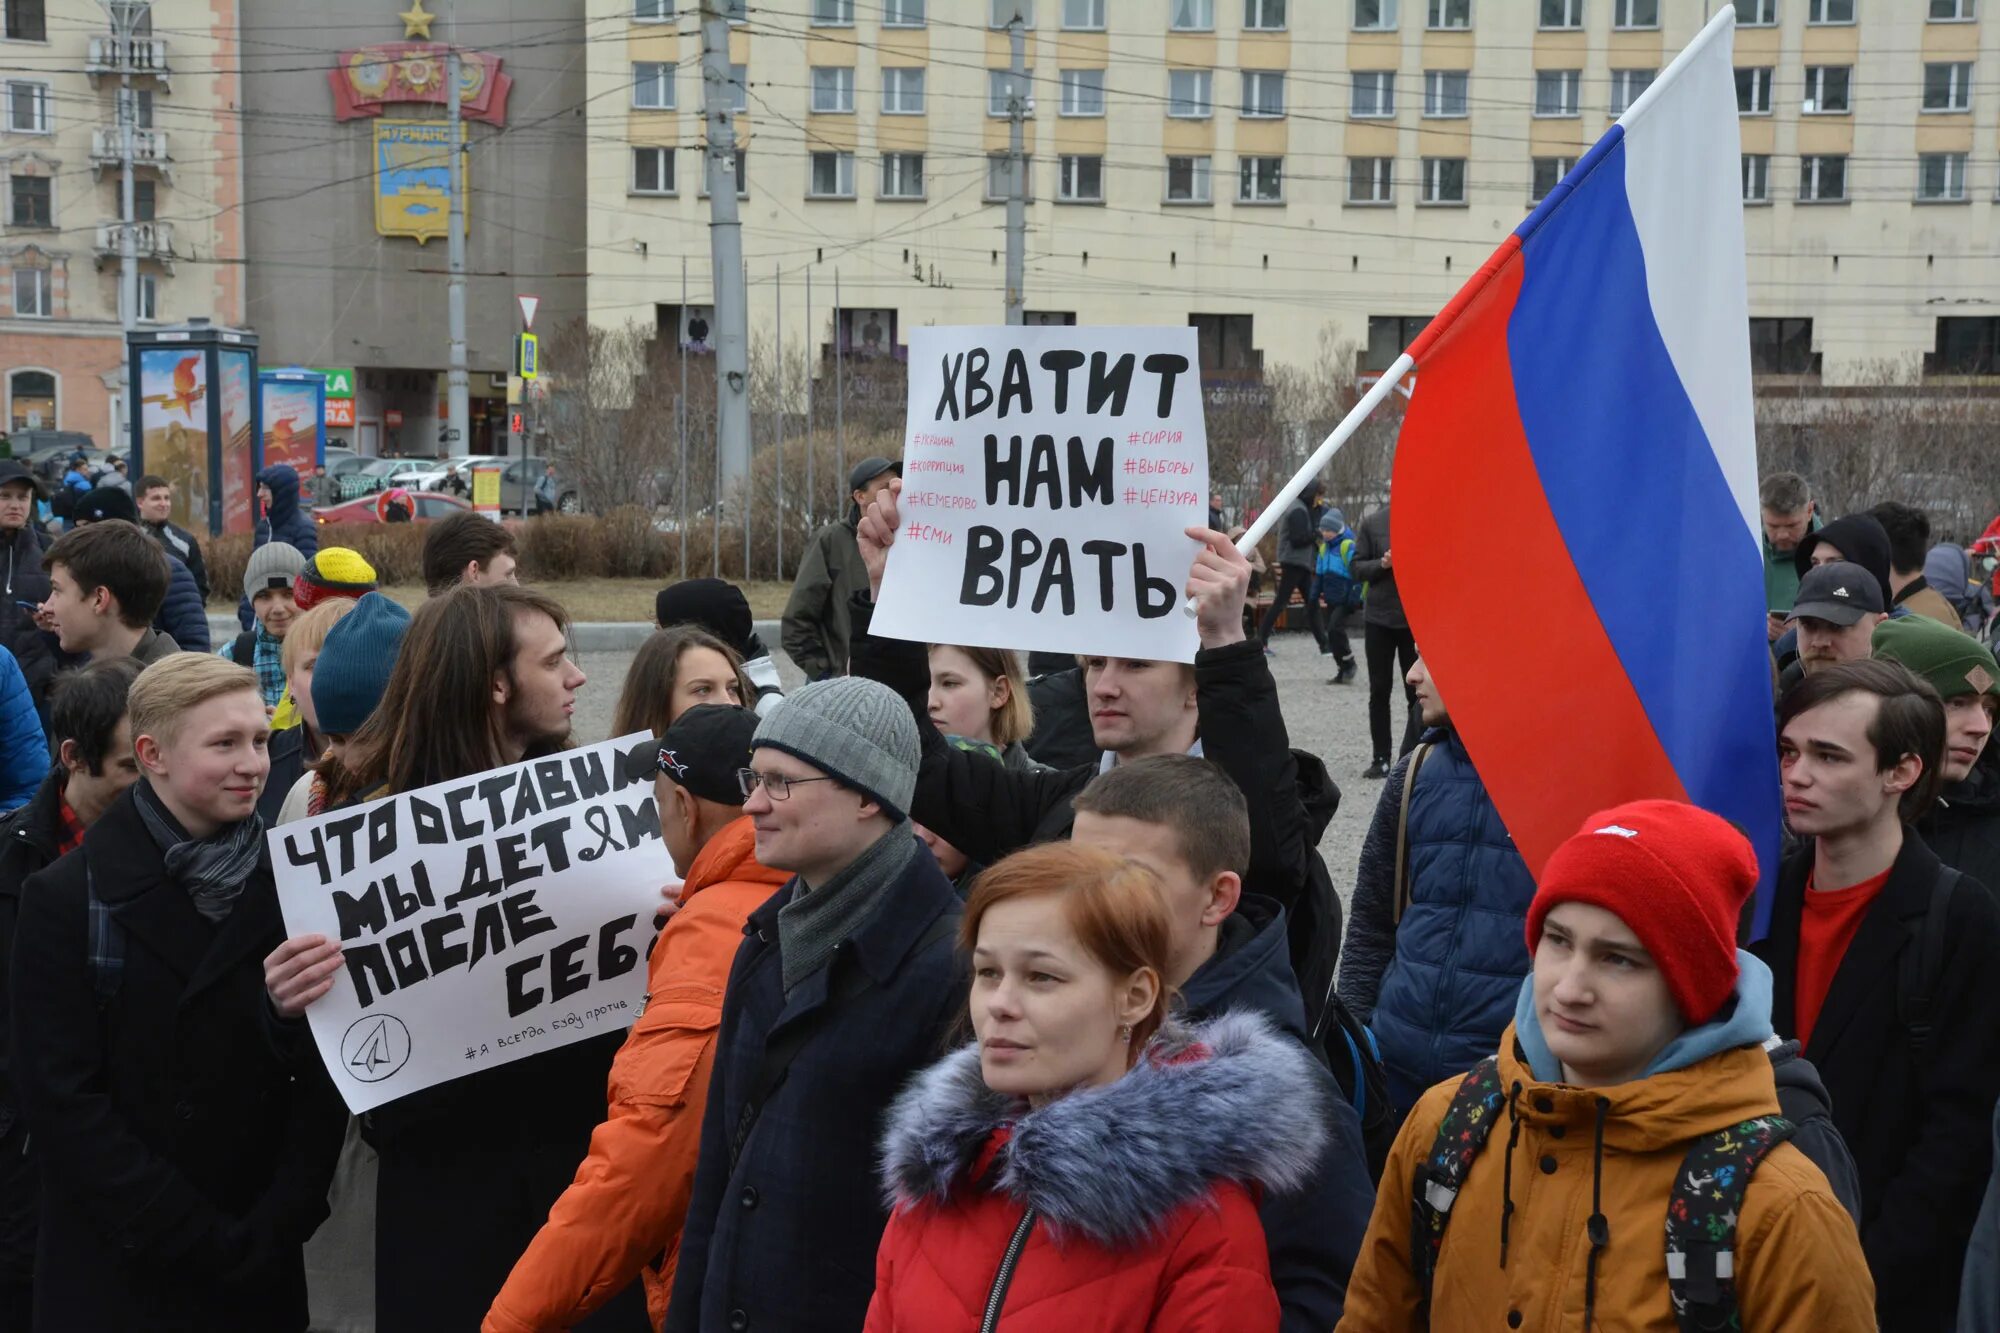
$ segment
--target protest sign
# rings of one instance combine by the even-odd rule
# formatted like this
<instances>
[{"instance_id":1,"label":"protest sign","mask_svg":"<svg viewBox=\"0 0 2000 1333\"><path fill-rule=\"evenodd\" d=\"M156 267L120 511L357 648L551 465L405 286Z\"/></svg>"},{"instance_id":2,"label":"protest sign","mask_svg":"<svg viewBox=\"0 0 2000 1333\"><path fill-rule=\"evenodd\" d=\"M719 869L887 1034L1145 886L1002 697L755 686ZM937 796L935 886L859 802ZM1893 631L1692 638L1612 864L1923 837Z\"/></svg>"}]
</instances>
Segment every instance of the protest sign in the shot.
<instances>
[{"instance_id":1,"label":"protest sign","mask_svg":"<svg viewBox=\"0 0 2000 1333\"><path fill-rule=\"evenodd\" d=\"M1192 661L1199 643L1195 622L1181 611L1187 573L1198 548L1183 529L1206 524L1207 456L1195 331L1191 328L925 327L910 333L908 408L899 532L890 552L872 633L934 643Z\"/></svg>"},{"instance_id":2,"label":"protest sign","mask_svg":"<svg viewBox=\"0 0 2000 1333\"><path fill-rule=\"evenodd\" d=\"M315 1042L348 1107L356 1114L424 1088L630 1025L641 1010L661 885L677 877L659 832L652 784L623 776L618 754L643 737L636 736L480 774L275 828L267 836L288 935L321 933L343 945L344 968L332 991L307 1010Z\"/></svg>"}]
</instances>

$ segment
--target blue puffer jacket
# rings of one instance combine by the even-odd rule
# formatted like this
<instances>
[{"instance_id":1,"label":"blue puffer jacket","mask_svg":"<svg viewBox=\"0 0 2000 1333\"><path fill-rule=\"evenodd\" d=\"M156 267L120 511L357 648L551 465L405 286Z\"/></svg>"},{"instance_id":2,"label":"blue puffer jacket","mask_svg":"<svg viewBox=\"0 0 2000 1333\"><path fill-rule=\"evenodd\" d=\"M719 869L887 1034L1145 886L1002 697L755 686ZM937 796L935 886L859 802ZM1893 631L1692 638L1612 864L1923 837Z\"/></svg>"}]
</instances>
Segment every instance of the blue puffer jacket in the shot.
<instances>
[{"instance_id":1,"label":"blue puffer jacket","mask_svg":"<svg viewBox=\"0 0 2000 1333\"><path fill-rule=\"evenodd\" d=\"M1531 965L1523 934L1535 885L1456 733L1439 727L1424 736L1430 744L1410 803L1407 863L1411 900L1400 922L1392 925L1396 824L1409 760L1403 759L1385 787L1364 845L1347 944L1342 950L1341 995L1377 1037L1394 1101L1407 1110L1428 1087L1467 1070L1495 1048L1513 1014L1516 994Z\"/></svg>"},{"instance_id":2,"label":"blue puffer jacket","mask_svg":"<svg viewBox=\"0 0 2000 1333\"><path fill-rule=\"evenodd\" d=\"M0 811L12 811L32 798L51 765L49 748L28 682L12 653L0 647Z\"/></svg>"},{"instance_id":3,"label":"blue puffer jacket","mask_svg":"<svg viewBox=\"0 0 2000 1333\"><path fill-rule=\"evenodd\" d=\"M164 552L170 568L170 582L165 599L153 623L154 628L172 637L183 651L207 653L211 645L206 609L196 581L189 567L170 552Z\"/></svg>"},{"instance_id":4,"label":"blue puffer jacket","mask_svg":"<svg viewBox=\"0 0 2000 1333\"><path fill-rule=\"evenodd\" d=\"M301 506L299 476L290 465L278 464L266 468L257 474L256 482L271 489L272 499L268 512L257 523L253 550L272 541L286 542L293 546L310 562L318 550L317 526L311 514ZM250 630L256 622L246 595L239 601L239 622L244 630Z\"/></svg>"}]
</instances>

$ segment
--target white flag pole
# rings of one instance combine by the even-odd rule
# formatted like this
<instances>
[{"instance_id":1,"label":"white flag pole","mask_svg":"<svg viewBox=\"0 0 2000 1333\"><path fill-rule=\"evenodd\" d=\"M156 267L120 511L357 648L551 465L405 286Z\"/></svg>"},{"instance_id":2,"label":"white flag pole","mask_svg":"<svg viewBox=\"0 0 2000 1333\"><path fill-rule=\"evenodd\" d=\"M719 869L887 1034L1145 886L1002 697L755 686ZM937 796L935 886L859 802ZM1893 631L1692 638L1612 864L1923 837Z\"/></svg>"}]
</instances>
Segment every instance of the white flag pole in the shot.
<instances>
[{"instance_id":1,"label":"white flag pole","mask_svg":"<svg viewBox=\"0 0 2000 1333\"><path fill-rule=\"evenodd\" d=\"M1268 533L1311 480L1328 465L1337 453L1402 379L1416 365L1406 351L1388 368L1260 514L1237 543L1238 550L1247 556Z\"/></svg>"}]
</instances>

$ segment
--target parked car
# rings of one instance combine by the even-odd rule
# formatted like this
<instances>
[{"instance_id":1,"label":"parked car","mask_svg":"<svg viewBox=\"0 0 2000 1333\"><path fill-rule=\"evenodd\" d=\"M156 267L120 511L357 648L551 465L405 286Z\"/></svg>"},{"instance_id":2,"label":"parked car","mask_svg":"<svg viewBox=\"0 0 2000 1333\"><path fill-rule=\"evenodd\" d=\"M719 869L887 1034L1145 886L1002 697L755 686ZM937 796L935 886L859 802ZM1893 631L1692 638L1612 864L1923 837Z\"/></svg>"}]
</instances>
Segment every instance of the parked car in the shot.
<instances>
[{"instance_id":1,"label":"parked car","mask_svg":"<svg viewBox=\"0 0 2000 1333\"><path fill-rule=\"evenodd\" d=\"M509 460L501 478L501 508L503 514L530 515L536 512L535 492L543 477L550 460L537 456ZM566 514L579 513L581 508L574 481L564 477L558 468L558 512Z\"/></svg>"},{"instance_id":2,"label":"parked car","mask_svg":"<svg viewBox=\"0 0 2000 1333\"><path fill-rule=\"evenodd\" d=\"M85 453L92 471L107 466L112 451L99 448L88 434L80 432L48 430L24 430L10 434L12 456L26 465L33 474L51 482L59 481L72 455L78 452Z\"/></svg>"},{"instance_id":3,"label":"parked car","mask_svg":"<svg viewBox=\"0 0 2000 1333\"><path fill-rule=\"evenodd\" d=\"M427 485L425 489L447 491L454 494L464 495L470 492L472 472L475 467L485 464L505 463L504 456L490 455L458 454L446 459L443 475L433 484Z\"/></svg>"},{"instance_id":4,"label":"parked car","mask_svg":"<svg viewBox=\"0 0 2000 1333\"><path fill-rule=\"evenodd\" d=\"M312 511L316 522L321 525L349 523L378 523L383 521L380 510L380 496L371 494L334 505L317 507ZM414 510L413 521L420 523L442 519L471 508L468 502L449 495L403 489Z\"/></svg>"},{"instance_id":5,"label":"parked car","mask_svg":"<svg viewBox=\"0 0 2000 1333\"><path fill-rule=\"evenodd\" d=\"M365 495L369 495L398 486L410 487L414 484L409 478L434 470L438 460L421 458L377 458L367 460L358 469L339 475L338 492L342 501Z\"/></svg>"}]
</instances>

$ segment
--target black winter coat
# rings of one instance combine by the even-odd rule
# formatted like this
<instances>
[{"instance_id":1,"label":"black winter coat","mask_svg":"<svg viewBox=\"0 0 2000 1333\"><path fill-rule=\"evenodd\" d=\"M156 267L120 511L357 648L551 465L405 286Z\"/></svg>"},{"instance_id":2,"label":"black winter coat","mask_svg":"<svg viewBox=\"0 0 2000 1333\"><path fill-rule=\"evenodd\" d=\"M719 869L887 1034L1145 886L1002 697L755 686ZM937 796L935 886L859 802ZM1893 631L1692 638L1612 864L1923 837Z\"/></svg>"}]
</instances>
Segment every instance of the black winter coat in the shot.
<instances>
[{"instance_id":1,"label":"black winter coat","mask_svg":"<svg viewBox=\"0 0 2000 1333\"><path fill-rule=\"evenodd\" d=\"M1312 1021L1317 1022L1331 989L1341 932L1341 905L1315 848L1338 806L1340 792L1317 756L1291 749L1274 679L1259 643L1248 640L1196 654L1198 733L1205 757L1220 765L1246 794L1252 838L1244 891L1270 898L1283 908L1289 924L1292 963ZM924 752L911 815L980 864L990 864L1020 847L1069 837L1074 823L1073 799L1100 771L1101 759L1067 769L1016 773L952 747L928 717L929 661L923 644L871 636L872 604L864 593L851 603L851 674L885 683L904 697L918 726Z\"/></svg>"},{"instance_id":2,"label":"black winter coat","mask_svg":"<svg viewBox=\"0 0 2000 1333\"><path fill-rule=\"evenodd\" d=\"M1081 667L1071 667L1030 677L1028 687L1035 728L1023 746L1037 762L1056 768L1069 768L1100 761L1102 751L1095 744Z\"/></svg>"},{"instance_id":3,"label":"black winter coat","mask_svg":"<svg viewBox=\"0 0 2000 1333\"><path fill-rule=\"evenodd\" d=\"M1408 629L1408 622L1396 583L1393 566L1384 567L1382 557L1391 551L1389 508L1385 506L1365 515L1357 531L1352 569L1355 577L1367 583L1363 612L1363 624L1396 629Z\"/></svg>"},{"instance_id":4,"label":"black winter coat","mask_svg":"<svg viewBox=\"0 0 2000 1333\"><path fill-rule=\"evenodd\" d=\"M1869 909L1834 977L1804 1054L1818 1068L1831 1099L1833 1120L1854 1156L1862 1189L1861 1236L1877 1289L1877 1306L1884 1333L1950 1329L1962 1262L1991 1162L1990 1118L2000 1091L2000 1014L1990 1002L1988 975L2000 949L2000 903L1978 882L1963 878L1947 902L1947 947L1932 1006L1933 1032L1925 1058L1914 1053L1899 1001L1901 954L1917 945L1943 865L1919 837L1906 829L1903 848L1881 893ZM1773 1025L1781 1037L1797 1037L1795 1008L1802 901L1815 850L1810 842L1783 861L1769 935L1754 948L1774 971Z\"/></svg>"},{"instance_id":5,"label":"black winter coat","mask_svg":"<svg viewBox=\"0 0 2000 1333\"><path fill-rule=\"evenodd\" d=\"M875 1256L888 1216L875 1169L886 1112L909 1079L944 1055L966 1004L966 982L949 933L916 950L940 918L956 918L959 899L927 850L920 847L888 892L882 907L853 930L826 966L784 991L777 914L799 892L796 879L750 916L727 984L693 1190L680 1247L666 1333L706 1333L742 1329L792 1333L851 1333L862 1326L875 1285ZM799 1022L816 1024L752 1126L732 1164L731 1145L770 1041ZM856 967L872 980L866 989L835 991Z\"/></svg>"},{"instance_id":6,"label":"black winter coat","mask_svg":"<svg viewBox=\"0 0 2000 1333\"><path fill-rule=\"evenodd\" d=\"M0 819L0 1286L25 1282L32 1276L39 1197L39 1172L28 1155L28 1132L20 1111L6 1038L11 990L11 960L23 886L28 877L43 870L56 859L59 838L63 770L55 765L29 802Z\"/></svg>"},{"instance_id":7,"label":"black winter coat","mask_svg":"<svg viewBox=\"0 0 2000 1333\"><path fill-rule=\"evenodd\" d=\"M8 533L0 533L0 645L12 652L21 667L46 726L49 688L59 665L54 637L34 624L35 608L48 599L51 585L42 565L42 548L31 525Z\"/></svg>"},{"instance_id":8,"label":"black winter coat","mask_svg":"<svg viewBox=\"0 0 2000 1333\"><path fill-rule=\"evenodd\" d=\"M1941 861L1991 887L2000 886L2000 741L1989 741L1967 779L1947 785L1932 809L1917 825L1920 835Z\"/></svg>"},{"instance_id":9,"label":"black winter coat","mask_svg":"<svg viewBox=\"0 0 2000 1333\"><path fill-rule=\"evenodd\" d=\"M1353 1108L1326 1067L1324 1054L1309 1037L1305 1009L1287 954L1287 929L1281 908L1265 899L1246 896L1221 928L1217 952L1189 978L1181 993L1184 1021L1197 1024L1229 1012L1251 1011L1264 1015L1278 1031L1306 1046L1314 1057L1313 1070L1322 1083L1330 1118L1326 1149L1311 1180L1295 1194L1262 1196L1259 1207L1269 1253L1272 1280L1281 1304L1281 1333L1325 1333L1340 1321L1346 1287L1372 1213L1376 1191L1369 1177L1361 1130Z\"/></svg>"},{"instance_id":10,"label":"black winter coat","mask_svg":"<svg viewBox=\"0 0 2000 1333\"><path fill-rule=\"evenodd\" d=\"M182 651L208 653L212 646L206 607L191 570L168 550L166 556L170 571L169 588L153 623L155 628L173 638Z\"/></svg>"},{"instance_id":11,"label":"black winter coat","mask_svg":"<svg viewBox=\"0 0 2000 1333\"><path fill-rule=\"evenodd\" d=\"M275 464L257 473L258 484L270 487L272 499L268 512L257 521L252 550L273 541L289 543L310 562L318 551L318 530L312 514L301 507L300 484L296 471L287 464ZM241 626L245 631L253 628L255 621L247 594L240 598L238 617Z\"/></svg>"},{"instance_id":12,"label":"black winter coat","mask_svg":"<svg viewBox=\"0 0 2000 1333\"><path fill-rule=\"evenodd\" d=\"M259 866L220 926L201 917L184 888L171 881L128 791L90 828L81 849L27 882L14 955L13 1047L18 1088L46 1180L62 1184L44 1194L35 1280L37 1330L302 1330L308 1325L301 1247L327 1213L326 1194L346 1118L304 1024L281 1024L269 1010L261 963L285 935L268 860ZM109 910L123 950L114 993L102 999L92 958L87 879Z\"/></svg>"},{"instance_id":13,"label":"black winter coat","mask_svg":"<svg viewBox=\"0 0 2000 1333\"><path fill-rule=\"evenodd\" d=\"M205 604L210 594L210 587L201 545L193 534L170 521L157 524L149 523L142 524L162 545L169 555L179 559L187 566L196 583L197 591Z\"/></svg>"}]
</instances>

